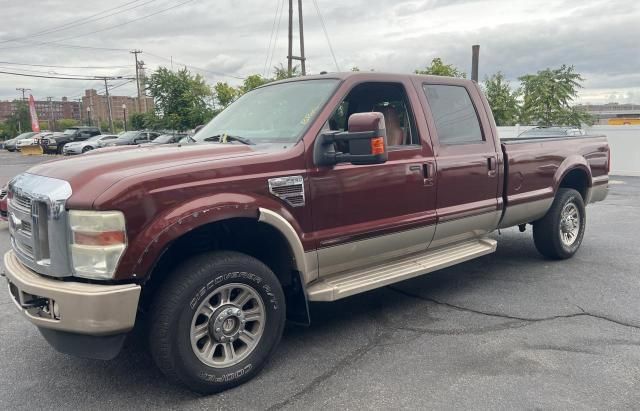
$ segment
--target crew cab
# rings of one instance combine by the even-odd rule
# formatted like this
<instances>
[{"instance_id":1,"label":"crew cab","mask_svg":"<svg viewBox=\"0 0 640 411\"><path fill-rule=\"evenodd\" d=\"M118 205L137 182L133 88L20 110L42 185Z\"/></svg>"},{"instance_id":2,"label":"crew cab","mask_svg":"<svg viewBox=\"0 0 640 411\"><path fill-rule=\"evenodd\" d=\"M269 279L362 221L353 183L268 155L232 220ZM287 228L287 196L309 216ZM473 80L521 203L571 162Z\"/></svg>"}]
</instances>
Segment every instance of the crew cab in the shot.
<instances>
[{"instance_id":1,"label":"crew cab","mask_svg":"<svg viewBox=\"0 0 640 411\"><path fill-rule=\"evenodd\" d=\"M476 82L446 77L371 73L346 73L302 77L270 83L243 95L194 135L197 144L123 146L38 165L15 177L8 186L11 249L3 258L14 304L56 350L80 356L107 359L115 357L137 321L147 324L150 351L158 367L171 379L201 393L213 393L241 384L257 374L280 340L286 320L309 325L309 301L330 302L430 272L494 252L498 242L489 234L501 228L532 224L534 244L545 258L566 259L578 252L585 230L586 205L607 197L610 149L605 136L540 137L500 140L486 99Z\"/></svg>"}]
</instances>

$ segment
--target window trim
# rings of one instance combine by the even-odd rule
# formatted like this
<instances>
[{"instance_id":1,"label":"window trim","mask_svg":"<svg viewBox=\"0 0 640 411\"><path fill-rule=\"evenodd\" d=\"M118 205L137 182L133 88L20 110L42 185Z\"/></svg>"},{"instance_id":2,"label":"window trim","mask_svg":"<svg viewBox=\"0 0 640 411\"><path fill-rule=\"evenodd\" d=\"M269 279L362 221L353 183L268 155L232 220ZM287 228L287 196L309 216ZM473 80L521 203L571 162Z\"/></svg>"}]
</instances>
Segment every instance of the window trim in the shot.
<instances>
[{"instance_id":1,"label":"window trim","mask_svg":"<svg viewBox=\"0 0 640 411\"><path fill-rule=\"evenodd\" d=\"M428 105L429 110L429 114L433 120L438 143L441 146L452 146L475 145L488 143L486 136L478 110L473 98L467 86L466 85L435 83L423 82L421 88ZM463 88L466 92L476 115L476 118L481 132L482 140L475 141L448 143L444 143L440 138L437 127L437 123L432 110L431 103L424 88L426 86L437 86L456 87Z\"/></svg>"}]
</instances>

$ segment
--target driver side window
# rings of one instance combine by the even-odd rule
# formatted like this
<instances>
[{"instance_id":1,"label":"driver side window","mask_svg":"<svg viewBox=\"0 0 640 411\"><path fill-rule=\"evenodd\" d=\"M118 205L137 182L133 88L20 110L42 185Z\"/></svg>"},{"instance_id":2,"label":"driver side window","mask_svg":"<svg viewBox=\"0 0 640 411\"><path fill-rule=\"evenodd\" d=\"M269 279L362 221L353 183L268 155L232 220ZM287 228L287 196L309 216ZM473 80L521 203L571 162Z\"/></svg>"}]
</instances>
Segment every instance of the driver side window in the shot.
<instances>
[{"instance_id":1,"label":"driver side window","mask_svg":"<svg viewBox=\"0 0 640 411\"><path fill-rule=\"evenodd\" d=\"M328 131L347 131L349 116L356 113L371 112L380 112L384 115L387 134L387 142L389 149L421 144L416 128L412 110L402 84L394 83L363 83L354 87L341 103L337 107L332 115L324 125L323 130Z\"/></svg>"}]
</instances>

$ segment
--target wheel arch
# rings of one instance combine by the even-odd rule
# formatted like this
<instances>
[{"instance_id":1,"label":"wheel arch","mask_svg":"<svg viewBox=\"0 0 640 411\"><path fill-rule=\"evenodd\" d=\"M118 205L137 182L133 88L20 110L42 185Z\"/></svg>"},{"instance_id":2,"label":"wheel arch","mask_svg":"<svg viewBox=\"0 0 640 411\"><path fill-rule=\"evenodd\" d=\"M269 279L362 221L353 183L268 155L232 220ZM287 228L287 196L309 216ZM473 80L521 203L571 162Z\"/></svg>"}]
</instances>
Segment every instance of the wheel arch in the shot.
<instances>
[{"instance_id":1,"label":"wheel arch","mask_svg":"<svg viewBox=\"0 0 640 411\"><path fill-rule=\"evenodd\" d=\"M557 195L558 189L561 188L572 188L579 192L586 204L589 191L592 185L592 179L590 167L585 158L581 156L575 155L567 158L559 167L554 177L554 195Z\"/></svg>"},{"instance_id":2,"label":"wheel arch","mask_svg":"<svg viewBox=\"0 0 640 411\"><path fill-rule=\"evenodd\" d=\"M258 259L272 270L282 285L286 300L288 321L308 325L310 321L307 296L305 288L308 260L314 261L306 256L298 234L290 222L277 212L264 208L259 208L253 212L241 215L231 215L207 221L184 232L167 243L149 271L144 284L141 307L144 309L151 300L157 289L180 263L191 257L204 252L216 250L238 251Z\"/></svg>"}]
</instances>

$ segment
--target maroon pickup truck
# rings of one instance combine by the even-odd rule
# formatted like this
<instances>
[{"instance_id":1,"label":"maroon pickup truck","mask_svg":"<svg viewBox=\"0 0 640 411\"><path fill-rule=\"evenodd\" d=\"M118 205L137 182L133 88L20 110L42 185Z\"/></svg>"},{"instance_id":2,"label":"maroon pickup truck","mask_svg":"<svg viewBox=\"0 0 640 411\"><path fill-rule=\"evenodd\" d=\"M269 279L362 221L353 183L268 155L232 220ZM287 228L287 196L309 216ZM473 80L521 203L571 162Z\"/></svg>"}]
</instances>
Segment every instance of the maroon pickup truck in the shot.
<instances>
[{"instance_id":1,"label":"maroon pickup truck","mask_svg":"<svg viewBox=\"0 0 640 411\"><path fill-rule=\"evenodd\" d=\"M10 181L8 215L12 249L3 259L14 304L56 350L81 356L106 359L115 357L135 323L145 323L153 359L168 377L198 392L213 393L239 384L255 376L278 345L286 321L309 324L308 301L333 301L460 263L496 251L496 241L487 235L497 229L532 224L535 247L547 258L571 258L582 242L586 222L585 205L606 198L610 160L605 136L554 137L499 140L488 102L473 81L431 76L352 73L312 76L271 83L243 95L196 134L197 144L114 148L36 166Z\"/></svg>"}]
</instances>

